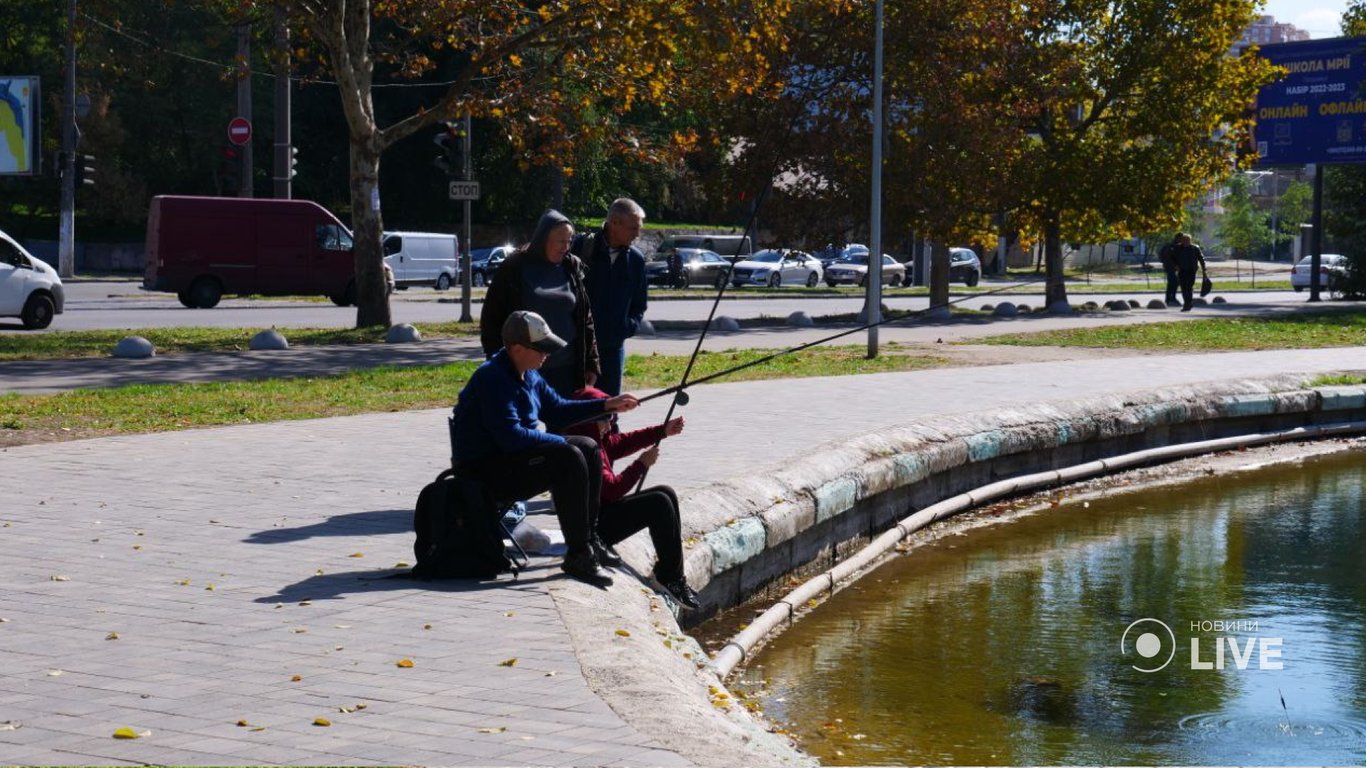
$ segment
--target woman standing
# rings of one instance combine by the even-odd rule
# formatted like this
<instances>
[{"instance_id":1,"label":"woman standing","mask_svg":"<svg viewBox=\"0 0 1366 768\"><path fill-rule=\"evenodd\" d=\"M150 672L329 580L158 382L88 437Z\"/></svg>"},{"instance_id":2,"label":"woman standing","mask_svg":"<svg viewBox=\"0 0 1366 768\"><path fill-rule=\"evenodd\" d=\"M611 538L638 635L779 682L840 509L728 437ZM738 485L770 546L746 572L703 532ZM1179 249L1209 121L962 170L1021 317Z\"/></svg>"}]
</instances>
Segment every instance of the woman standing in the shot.
<instances>
[{"instance_id":1,"label":"woman standing","mask_svg":"<svg viewBox=\"0 0 1366 768\"><path fill-rule=\"evenodd\" d=\"M567 342L567 347L549 356L539 373L562 396L567 397L576 390L594 384L601 370L592 316L585 286L583 262L570 252L575 230L568 218L553 209L542 214L529 244L510 255L499 267L485 297L480 318L481 342L486 356L491 356L502 346L501 329L506 318L515 311L524 310L535 312L545 319L555 334Z\"/></svg>"}]
</instances>

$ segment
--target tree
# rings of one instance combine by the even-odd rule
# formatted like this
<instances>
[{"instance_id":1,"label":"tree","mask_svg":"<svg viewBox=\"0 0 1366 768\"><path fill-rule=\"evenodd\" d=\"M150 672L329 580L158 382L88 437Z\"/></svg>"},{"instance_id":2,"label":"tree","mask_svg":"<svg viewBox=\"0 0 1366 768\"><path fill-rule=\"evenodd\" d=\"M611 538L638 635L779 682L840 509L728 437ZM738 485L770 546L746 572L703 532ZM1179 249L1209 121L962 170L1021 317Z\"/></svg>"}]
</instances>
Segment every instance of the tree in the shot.
<instances>
[{"instance_id":1,"label":"tree","mask_svg":"<svg viewBox=\"0 0 1366 768\"><path fill-rule=\"evenodd\" d=\"M1032 139L1016 169L1021 212L1035 220L1045 236L1048 305L1066 301L1061 243L1065 235L1087 242L1105 230L1124 232L1158 230L1177 222L1183 206L1232 172L1247 128L1246 107L1271 75L1271 67L1248 52L1234 57L1228 51L1254 17L1255 0L1135 0L1128 2L1054 0L1030 6L1027 16L1029 49L1017 62L1030 76L1019 78L1027 100L1040 106L1029 127Z\"/></svg>"},{"instance_id":2,"label":"tree","mask_svg":"<svg viewBox=\"0 0 1366 768\"><path fill-rule=\"evenodd\" d=\"M1276 199L1274 210L1276 222L1276 230L1273 234L1276 243L1292 242L1299 234L1301 225L1308 221L1312 212L1313 194L1312 185L1302 181L1292 181Z\"/></svg>"},{"instance_id":3,"label":"tree","mask_svg":"<svg viewBox=\"0 0 1366 768\"><path fill-rule=\"evenodd\" d=\"M1227 193L1221 201L1224 214L1218 226L1218 235L1235 257L1247 257L1260 248L1273 242L1273 235L1265 213L1258 209L1251 195L1251 182L1244 174L1234 174L1228 181Z\"/></svg>"},{"instance_id":4,"label":"tree","mask_svg":"<svg viewBox=\"0 0 1366 768\"><path fill-rule=\"evenodd\" d=\"M659 155L675 137L656 137L635 128L625 117L642 108L663 111L703 91L713 101L762 87L768 80L767 62L759 52L761 42L781 39L786 0L695 0L667 3L621 3L610 0L553 0L531 4L513 0L377 1L296 0L291 7L306 39L318 43L324 68L337 82L349 138L350 186L358 300L357 326L388 325L390 318L381 269L381 216L378 185L381 154L396 142L441 121L466 114L495 121L524 166L559 162L585 141L600 141L618 156L645 158ZM420 76L433 70L435 55L444 57L448 82L443 94L413 113L389 116L375 96L376 73L395 78Z\"/></svg>"}]
</instances>

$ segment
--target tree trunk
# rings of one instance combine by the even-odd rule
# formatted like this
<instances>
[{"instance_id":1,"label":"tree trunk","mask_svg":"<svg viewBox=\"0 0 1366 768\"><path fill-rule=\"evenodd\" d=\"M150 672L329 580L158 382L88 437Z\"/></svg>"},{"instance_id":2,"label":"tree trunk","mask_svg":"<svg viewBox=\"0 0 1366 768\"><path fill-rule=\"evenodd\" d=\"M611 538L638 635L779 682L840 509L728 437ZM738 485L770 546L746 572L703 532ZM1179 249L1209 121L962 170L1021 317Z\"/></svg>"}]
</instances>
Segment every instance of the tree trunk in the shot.
<instances>
[{"instance_id":1,"label":"tree trunk","mask_svg":"<svg viewBox=\"0 0 1366 768\"><path fill-rule=\"evenodd\" d=\"M941 239L937 239L932 243L930 273L930 307L947 306L949 299L950 270L949 247Z\"/></svg>"},{"instance_id":2,"label":"tree trunk","mask_svg":"<svg viewBox=\"0 0 1366 768\"><path fill-rule=\"evenodd\" d=\"M1046 290L1045 306L1051 308L1057 301L1068 302L1064 276L1064 263L1060 230L1060 218L1058 213L1050 212L1044 215L1044 235Z\"/></svg>"},{"instance_id":3,"label":"tree trunk","mask_svg":"<svg viewBox=\"0 0 1366 768\"><path fill-rule=\"evenodd\" d=\"M392 323L382 264L383 258L381 239L383 230L381 213L379 209L379 181L380 154L372 142L353 138L350 147L352 226L353 232L357 315L356 328L375 326L387 327Z\"/></svg>"}]
</instances>

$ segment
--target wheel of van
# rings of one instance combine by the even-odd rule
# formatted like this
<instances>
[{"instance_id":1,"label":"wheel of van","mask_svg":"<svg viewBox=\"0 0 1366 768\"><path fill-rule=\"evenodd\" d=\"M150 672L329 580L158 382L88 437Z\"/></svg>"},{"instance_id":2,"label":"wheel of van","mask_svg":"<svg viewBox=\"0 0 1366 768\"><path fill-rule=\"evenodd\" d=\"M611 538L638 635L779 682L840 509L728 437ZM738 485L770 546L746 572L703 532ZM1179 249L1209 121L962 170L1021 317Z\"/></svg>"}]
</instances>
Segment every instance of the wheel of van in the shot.
<instances>
[{"instance_id":1,"label":"wheel of van","mask_svg":"<svg viewBox=\"0 0 1366 768\"><path fill-rule=\"evenodd\" d=\"M188 292L193 306L199 308L213 308L219 303L222 293L222 288L216 279L209 277L198 277L191 285Z\"/></svg>"},{"instance_id":2,"label":"wheel of van","mask_svg":"<svg viewBox=\"0 0 1366 768\"><path fill-rule=\"evenodd\" d=\"M334 294L329 297L335 305L343 307L354 305L356 302L356 286L354 277L340 294Z\"/></svg>"},{"instance_id":3,"label":"wheel of van","mask_svg":"<svg viewBox=\"0 0 1366 768\"><path fill-rule=\"evenodd\" d=\"M969 287L974 287L979 284L980 276L976 271L968 274L965 280L965 285Z\"/></svg>"},{"instance_id":4,"label":"wheel of van","mask_svg":"<svg viewBox=\"0 0 1366 768\"><path fill-rule=\"evenodd\" d=\"M808 277L806 281L806 287L811 288L815 288L819 281L816 272L811 272Z\"/></svg>"},{"instance_id":5,"label":"wheel of van","mask_svg":"<svg viewBox=\"0 0 1366 768\"><path fill-rule=\"evenodd\" d=\"M188 308L195 308L195 305L191 296L188 290L182 290L177 293L177 298L182 305Z\"/></svg>"},{"instance_id":6,"label":"wheel of van","mask_svg":"<svg viewBox=\"0 0 1366 768\"><path fill-rule=\"evenodd\" d=\"M781 273L775 272L768 278L768 286L772 288L776 288L781 286L782 280Z\"/></svg>"},{"instance_id":7,"label":"wheel of van","mask_svg":"<svg viewBox=\"0 0 1366 768\"><path fill-rule=\"evenodd\" d=\"M21 321L25 328L34 330L47 328L51 323L55 314L55 305L51 296L45 293L34 293L29 297L22 310Z\"/></svg>"},{"instance_id":8,"label":"wheel of van","mask_svg":"<svg viewBox=\"0 0 1366 768\"><path fill-rule=\"evenodd\" d=\"M443 273L436 279L435 289L439 291L445 291L450 289L451 285L451 277L447 274Z\"/></svg>"}]
</instances>

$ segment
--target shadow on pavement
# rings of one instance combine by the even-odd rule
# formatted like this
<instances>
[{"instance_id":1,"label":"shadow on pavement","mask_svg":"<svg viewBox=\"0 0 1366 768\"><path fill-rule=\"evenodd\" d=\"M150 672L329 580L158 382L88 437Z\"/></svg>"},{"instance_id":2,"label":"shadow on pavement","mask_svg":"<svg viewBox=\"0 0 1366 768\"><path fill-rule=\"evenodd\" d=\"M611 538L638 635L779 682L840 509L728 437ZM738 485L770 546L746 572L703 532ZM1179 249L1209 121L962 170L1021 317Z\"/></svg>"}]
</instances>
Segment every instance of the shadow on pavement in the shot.
<instances>
[{"instance_id":1,"label":"shadow on pavement","mask_svg":"<svg viewBox=\"0 0 1366 768\"><path fill-rule=\"evenodd\" d=\"M311 576L301 581L280 588L276 594L255 598L254 603L296 602L307 600L344 599L346 595L416 589L454 594L478 592L493 589L503 589L544 591L543 582L564 577L558 567L559 558L539 561L533 560L530 566L515 576L505 574L495 579L453 579L426 581L413 579L405 569L350 571Z\"/></svg>"},{"instance_id":2,"label":"shadow on pavement","mask_svg":"<svg viewBox=\"0 0 1366 768\"><path fill-rule=\"evenodd\" d=\"M334 516L322 521L294 528L272 528L251 533L242 540L247 543L264 544L286 543L322 536L363 536L413 532L413 509L395 509L360 512Z\"/></svg>"}]
</instances>

